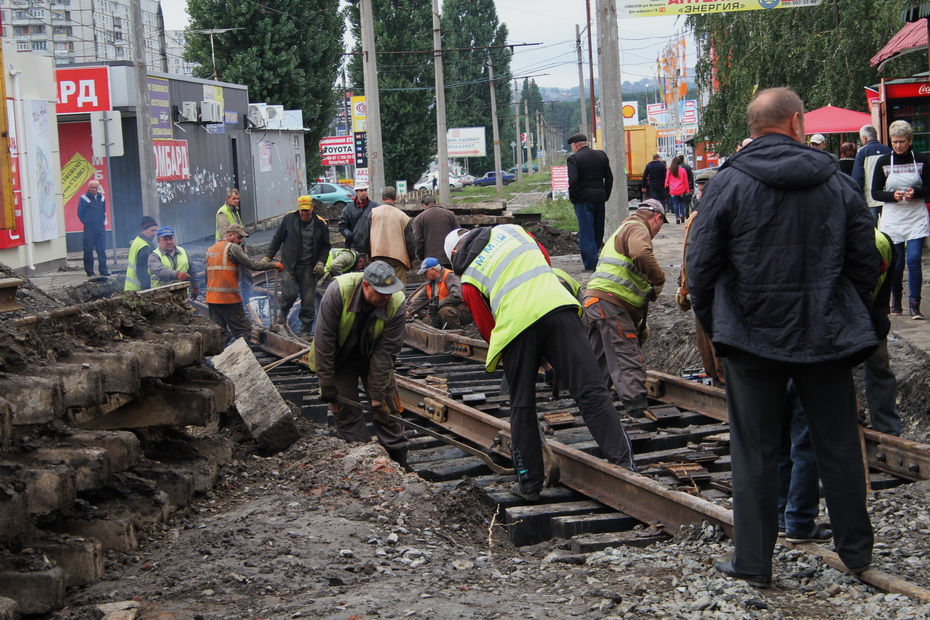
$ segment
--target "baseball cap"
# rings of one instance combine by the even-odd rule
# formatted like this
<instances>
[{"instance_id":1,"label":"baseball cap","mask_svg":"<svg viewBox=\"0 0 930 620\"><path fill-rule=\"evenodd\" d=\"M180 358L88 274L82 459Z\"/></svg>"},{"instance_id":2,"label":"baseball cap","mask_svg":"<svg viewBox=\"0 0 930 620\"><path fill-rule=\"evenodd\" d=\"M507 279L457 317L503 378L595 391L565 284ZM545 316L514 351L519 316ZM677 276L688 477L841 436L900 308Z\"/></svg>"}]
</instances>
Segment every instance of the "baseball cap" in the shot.
<instances>
[{"instance_id":1,"label":"baseball cap","mask_svg":"<svg viewBox=\"0 0 930 620\"><path fill-rule=\"evenodd\" d=\"M241 225L237 224L232 224L225 229L225 234L232 233L239 234L244 237L250 236Z\"/></svg>"},{"instance_id":2,"label":"baseball cap","mask_svg":"<svg viewBox=\"0 0 930 620\"><path fill-rule=\"evenodd\" d=\"M169 227L162 227L157 230L156 234L158 238L169 236L174 236L174 230Z\"/></svg>"},{"instance_id":3,"label":"baseball cap","mask_svg":"<svg viewBox=\"0 0 930 620\"><path fill-rule=\"evenodd\" d=\"M647 199L639 203L638 210L646 210L655 213L663 214L663 222L667 223L668 221L665 215L665 210L663 205L656 199Z\"/></svg>"},{"instance_id":4,"label":"baseball cap","mask_svg":"<svg viewBox=\"0 0 930 620\"><path fill-rule=\"evenodd\" d=\"M354 187L355 192L356 191L365 190L369 190L369 185L367 184L359 184Z\"/></svg>"},{"instance_id":5,"label":"baseball cap","mask_svg":"<svg viewBox=\"0 0 930 620\"><path fill-rule=\"evenodd\" d=\"M386 295L396 293L404 288L404 283L398 279L393 268L384 261L374 261L364 270L363 279L367 282L379 293Z\"/></svg>"},{"instance_id":6,"label":"baseball cap","mask_svg":"<svg viewBox=\"0 0 930 620\"><path fill-rule=\"evenodd\" d=\"M582 133L576 133L571 136L567 139L567 143L570 144L578 142L587 142L588 140L587 136Z\"/></svg>"},{"instance_id":7,"label":"baseball cap","mask_svg":"<svg viewBox=\"0 0 930 620\"><path fill-rule=\"evenodd\" d=\"M457 228L448 233L444 242L444 251L451 262L452 258L452 254L460 239L462 234L464 233L464 229L460 228Z\"/></svg>"},{"instance_id":8,"label":"baseball cap","mask_svg":"<svg viewBox=\"0 0 930 620\"><path fill-rule=\"evenodd\" d=\"M298 210L309 210L313 209L313 199L310 195L306 195L298 197Z\"/></svg>"},{"instance_id":9,"label":"baseball cap","mask_svg":"<svg viewBox=\"0 0 930 620\"><path fill-rule=\"evenodd\" d=\"M822 134L816 133L818 134L813 134L810 139L810 143L813 144L820 144L826 142L825 138Z\"/></svg>"},{"instance_id":10,"label":"baseball cap","mask_svg":"<svg viewBox=\"0 0 930 620\"><path fill-rule=\"evenodd\" d=\"M433 257L426 257L422 262L421 267L417 273L422 275L427 270L431 268L439 266L439 260Z\"/></svg>"}]
</instances>

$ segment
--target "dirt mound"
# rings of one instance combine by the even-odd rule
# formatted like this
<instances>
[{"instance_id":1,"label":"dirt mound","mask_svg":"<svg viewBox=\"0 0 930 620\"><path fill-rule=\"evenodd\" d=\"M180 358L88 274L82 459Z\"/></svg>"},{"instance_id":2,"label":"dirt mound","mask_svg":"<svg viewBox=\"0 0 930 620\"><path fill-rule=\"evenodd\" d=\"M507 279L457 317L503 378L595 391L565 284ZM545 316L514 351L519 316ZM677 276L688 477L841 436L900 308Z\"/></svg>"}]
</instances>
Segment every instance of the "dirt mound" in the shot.
<instances>
[{"instance_id":1,"label":"dirt mound","mask_svg":"<svg viewBox=\"0 0 930 620\"><path fill-rule=\"evenodd\" d=\"M556 228L551 225L544 222L527 223L524 228L534 236L546 249L551 256L559 256L573 254L578 254L577 234L564 231Z\"/></svg>"}]
</instances>

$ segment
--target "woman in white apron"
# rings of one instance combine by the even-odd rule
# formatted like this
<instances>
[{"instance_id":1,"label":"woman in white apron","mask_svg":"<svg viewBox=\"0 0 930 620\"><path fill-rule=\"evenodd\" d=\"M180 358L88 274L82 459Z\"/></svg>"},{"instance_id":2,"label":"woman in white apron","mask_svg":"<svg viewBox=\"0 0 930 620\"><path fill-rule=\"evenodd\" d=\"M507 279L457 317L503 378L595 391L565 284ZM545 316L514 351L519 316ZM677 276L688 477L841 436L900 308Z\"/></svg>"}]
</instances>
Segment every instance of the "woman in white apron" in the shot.
<instances>
[{"instance_id":1,"label":"woman in white apron","mask_svg":"<svg viewBox=\"0 0 930 620\"><path fill-rule=\"evenodd\" d=\"M888 127L893 152L882 156L877 160L871 189L873 199L884 202L878 229L890 236L896 247L897 257L893 271L891 315L902 315L903 272L906 261L908 275L909 303L911 319L923 319L920 309L922 279L921 256L924 240L930 233L930 223L925 198L930 192L930 160L922 153L916 153L911 148L913 133L911 125L904 121L895 121Z\"/></svg>"}]
</instances>

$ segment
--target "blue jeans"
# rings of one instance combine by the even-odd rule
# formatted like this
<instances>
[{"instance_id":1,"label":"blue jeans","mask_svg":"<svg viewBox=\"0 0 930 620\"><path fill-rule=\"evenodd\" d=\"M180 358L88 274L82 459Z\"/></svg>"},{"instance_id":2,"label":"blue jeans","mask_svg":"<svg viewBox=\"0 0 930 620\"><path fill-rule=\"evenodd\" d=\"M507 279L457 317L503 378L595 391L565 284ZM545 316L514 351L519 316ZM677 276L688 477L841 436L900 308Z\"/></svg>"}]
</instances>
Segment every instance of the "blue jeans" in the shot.
<instances>
[{"instance_id":1,"label":"blue jeans","mask_svg":"<svg viewBox=\"0 0 930 620\"><path fill-rule=\"evenodd\" d=\"M672 208L675 214L676 220L683 221L687 218L687 212L688 200L685 195L671 195Z\"/></svg>"},{"instance_id":2,"label":"blue jeans","mask_svg":"<svg viewBox=\"0 0 930 620\"><path fill-rule=\"evenodd\" d=\"M899 436L901 428L901 421L898 409L896 405L896 378L890 366L887 339L881 339L877 349L870 357L866 359L863 366L865 391L872 428L880 432L892 435Z\"/></svg>"},{"instance_id":3,"label":"blue jeans","mask_svg":"<svg viewBox=\"0 0 930 620\"><path fill-rule=\"evenodd\" d=\"M792 381L789 384L782 434L782 445L778 468L779 487L778 502L779 525L784 527L787 533L806 535L813 530L819 510L820 491L817 465L814 454L807 422L801 403Z\"/></svg>"},{"instance_id":4,"label":"blue jeans","mask_svg":"<svg viewBox=\"0 0 930 620\"><path fill-rule=\"evenodd\" d=\"M908 276L909 300L920 302L921 296L922 279L921 256L924 238L906 240L906 242L895 244L897 256L893 274L892 289L892 298L898 300L902 299L903 289L903 274L906 260Z\"/></svg>"},{"instance_id":5,"label":"blue jeans","mask_svg":"<svg viewBox=\"0 0 930 620\"><path fill-rule=\"evenodd\" d=\"M605 203L575 203L574 208L579 225L578 239L579 247L585 270L593 271L597 265L599 249L603 243L605 212Z\"/></svg>"}]
</instances>

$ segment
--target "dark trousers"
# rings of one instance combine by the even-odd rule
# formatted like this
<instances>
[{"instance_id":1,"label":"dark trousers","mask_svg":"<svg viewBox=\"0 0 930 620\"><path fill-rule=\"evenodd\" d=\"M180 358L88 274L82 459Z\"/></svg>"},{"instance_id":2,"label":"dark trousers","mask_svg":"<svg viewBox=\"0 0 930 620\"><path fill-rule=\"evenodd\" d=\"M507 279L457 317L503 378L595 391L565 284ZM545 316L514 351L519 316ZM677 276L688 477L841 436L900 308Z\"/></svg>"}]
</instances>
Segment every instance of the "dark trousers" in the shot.
<instances>
[{"instance_id":1,"label":"dark trousers","mask_svg":"<svg viewBox=\"0 0 930 620\"><path fill-rule=\"evenodd\" d=\"M229 340L229 334L232 334L232 339L245 338L248 343L251 336L251 324L247 318L242 303L236 303L223 304L213 303L208 303L209 318L215 323L224 329L224 331L227 335L227 343Z\"/></svg>"},{"instance_id":2,"label":"dark trousers","mask_svg":"<svg viewBox=\"0 0 930 620\"><path fill-rule=\"evenodd\" d=\"M94 275L94 252L96 251L97 257L99 264L99 273L102 275L109 275L106 258L105 227L101 222L100 224L87 224L84 226L83 243L83 257L84 269L88 276Z\"/></svg>"},{"instance_id":3,"label":"dark trousers","mask_svg":"<svg viewBox=\"0 0 930 620\"><path fill-rule=\"evenodd\" d=\"M280 312L285 318L298 297L301 303L299 315L301 326L301 334L309 340L312 336L312 331L315 315L315 299L317 278L312 273L314 265L299 265L294 273L286 269L282 274L282 292Z\"/></svg>"},{"instance_id":4,"label":"dark trousers","mask_svg":"<svg viewBox=\"0 0 930 620\"><path fill-rule=\"evenodd\" d=\"M804 364L773 361L740 351L733 351L725 360L733 477L734 539L733 569L744 574L771 575L773 550L777 537L778 461L788 382L792 378L805 412L833 529L836 550L847 567L855 569L869 565L872 555L873 533L865 503L865 482L851 369L847 361Z\"/></svg>"},{"instance_id":5,"label":"dark trousers","mask_svg":"<svg viewBox=\"0 0 930 620\"><path fill-rule=\"evenodd\" d=\"M863 367L864 386L871 424L873 429L883 433L899 436L901 429L901 420L896 402L896 378L890 364L887 337L879 340L879 345L875 352L864 362Z\"/></svg>"},{"instance_id":6,"label":"dark trousers","mask_svg":"<svg viewBox=\"0 0 930 620\"><path fill-rule=\"evenodd\" d=\"M578 236L579 249L585 269L591 271L595 269L598 259L599 250L603 243L605 215L605 203L575 203L574 208L579 227Z\"/></svg>"},{"instance_id":7,"label":"dark trousers","mask_svg":"<svg viewBox=\"0 0 930 620\"><path fill-rule=\"evenodd\" d=\"M631 446L586 338L579 316L573 307L552 311L537 321L521 333L504 348L502 355L505 375L510 387L510 421L512 436L512 454L520 485L525 492L532 492L542 488L545 478L540 434L536 412L536 395L535 386L538 369L544 359L550 363L577 404L587 426L606 460L611 463L635 470Z\"/></svg>"},{"instance_id":8,"label":"dark trousers","mask_svg":"<svg viewBox=\"0 0 930 620\"><path fill-rule=\"evenodd\" d=\"M370 443L371 439L362 410L339 402L338 411L334 412L337 436L348 442ZM357 402L359 398L359 381L361 380L367 392L368 367L361 365L347 364L336 368L335 377L335 386L340 396ZM393 451L407 447L409 443L402 424L392 420L384 423L372 417L372 423L379 442L386 450ZM392 379L391 385L387 392L387 399L396 399L396 390Z\"/></svg>"},{"instance_id":9,"label":"dark trousers","mask_svg":"<svg viewBox=\"0 0 930 620\"><path fill-rule=\"evenodd\" d=\"M781 440L781 454L778 467L779 488L778 507L779 528L791 535L807 536L814 528L819 511L820 489L818 471L805 413L793 384L789 381L789 388Z\"/></svg>"}]
</instances>

